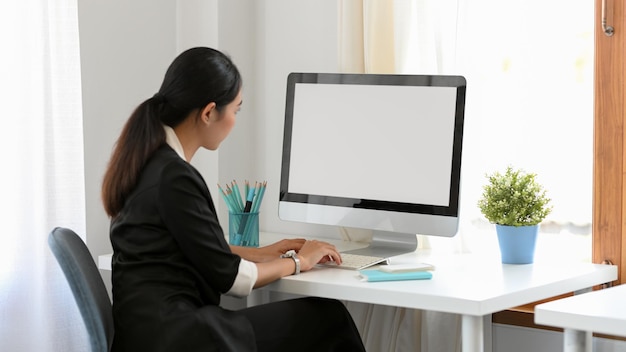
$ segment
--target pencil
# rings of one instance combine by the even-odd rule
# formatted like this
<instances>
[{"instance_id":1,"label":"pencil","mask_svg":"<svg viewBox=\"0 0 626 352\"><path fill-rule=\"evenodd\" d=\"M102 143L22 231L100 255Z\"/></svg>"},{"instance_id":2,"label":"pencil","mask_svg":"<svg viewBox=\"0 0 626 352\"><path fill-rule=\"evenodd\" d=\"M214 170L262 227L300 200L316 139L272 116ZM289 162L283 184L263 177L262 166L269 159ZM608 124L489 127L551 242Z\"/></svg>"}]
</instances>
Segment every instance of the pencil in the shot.
<instances>
[{"instance_id":1,"label":"pencil","mask_svg":"<svg viewBox=\"0 0 626 352\"><path fill-rule=\"evenodd\" d=\"M218 185L218 186L220 193L226 204L229 211L229 212L233 212L234 210L232 203L231 204L230 200L225 192L219 184Z\"/></svg>"},{"instance_id":2,"label":"pencil","mask_svg":"<svg viewBox=\"0 0 626 352\"><path fill-rule=\"evenodd\" d=\"M267 183L267 181L264 181L262 185L260 184L259 183L260 187L257 197L255 204L254 202L253 212L259 212L259 210L265 191Z\"/></svg>"},{"instance_id":3,"label":"pencil","mask_svg":"<svg viewBox=\"0 0 626 352\"><path fill-rule=\"evenodd\" d=\"M235 197L237 201L238 207L239 209L243 210L244 206L240 192L238 184L233 179L232 186L233 192Z\"/></svg>"}]
</instances>

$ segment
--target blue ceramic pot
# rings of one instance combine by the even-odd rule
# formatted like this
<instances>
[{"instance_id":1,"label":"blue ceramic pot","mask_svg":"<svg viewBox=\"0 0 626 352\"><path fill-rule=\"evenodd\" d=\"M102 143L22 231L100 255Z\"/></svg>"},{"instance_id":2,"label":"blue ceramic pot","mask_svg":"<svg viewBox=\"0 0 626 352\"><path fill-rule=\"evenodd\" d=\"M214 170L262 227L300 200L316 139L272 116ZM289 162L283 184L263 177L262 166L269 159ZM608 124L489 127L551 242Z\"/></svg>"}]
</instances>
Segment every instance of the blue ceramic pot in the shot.
<instances>
[{"instance_id":1,"label":"blue ceramic pot","mask_svg":"<svg viewBox=\"0 0 626 352\"><path fill-rule=\"evenodd\" d=\"M535 248L539 225L525 226L508 226L496 224L496 229L501 255L502 263L509 264L528 264L533 263L534 259Z\"/></svg>"}]
</instances>

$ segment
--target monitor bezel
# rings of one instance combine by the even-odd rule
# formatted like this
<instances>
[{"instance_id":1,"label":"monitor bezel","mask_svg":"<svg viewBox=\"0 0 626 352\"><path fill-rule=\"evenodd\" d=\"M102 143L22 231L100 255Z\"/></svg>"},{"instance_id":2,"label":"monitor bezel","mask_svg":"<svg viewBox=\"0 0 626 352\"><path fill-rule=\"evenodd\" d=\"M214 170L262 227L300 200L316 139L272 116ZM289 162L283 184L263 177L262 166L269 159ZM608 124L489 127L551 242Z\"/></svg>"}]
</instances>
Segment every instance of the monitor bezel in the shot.
<instances>
[{"instance_id":1,"label":"monitor bezel","mask_svg":"<svg viewBox=\"0 0 626 352\"><path fill-rule=\"evenodd\" d=\"M279 200L280 204L291 203L308 204L315 207L322 206L357 209L363 209L393 213L420 214L456 218L459 214L459 203L462 147L466 89L466 79L461 76L437 75L366 74L313 73L290 73L287 82L286 101ZM324 195L293 193L288 191L293 122L294 100L296 89L296 85L302 83L317 84L387 85L402 86L451 87L456 88L456 99L450 187L448 205L434 205L384 201L373 199L361 199L340 197ZM281 217L280 211L283 207L279 205L279 217Z\"/></svg>"}]
</instances>

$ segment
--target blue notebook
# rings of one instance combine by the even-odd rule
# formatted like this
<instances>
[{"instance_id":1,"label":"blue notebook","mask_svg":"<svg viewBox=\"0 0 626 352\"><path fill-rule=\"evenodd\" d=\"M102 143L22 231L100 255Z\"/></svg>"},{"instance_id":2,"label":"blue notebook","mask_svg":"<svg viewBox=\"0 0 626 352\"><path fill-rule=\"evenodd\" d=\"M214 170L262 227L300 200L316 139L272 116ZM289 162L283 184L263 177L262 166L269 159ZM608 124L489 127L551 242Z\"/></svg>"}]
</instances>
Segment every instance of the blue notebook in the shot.
<instances>
[{"instance_id":1,"label":"blue notebook","mask_svg":"<svg viewBox=\"0 0 626 352\"><path fill-rule=\"evenodd\" d=\"M428 271L397 272L397 273L384 272L376 269L371 269L365 270L358 271L362 281L376 282L387 281L414 280L426 280L432 278L432 272Z\"/></svg>"}]
</instances>

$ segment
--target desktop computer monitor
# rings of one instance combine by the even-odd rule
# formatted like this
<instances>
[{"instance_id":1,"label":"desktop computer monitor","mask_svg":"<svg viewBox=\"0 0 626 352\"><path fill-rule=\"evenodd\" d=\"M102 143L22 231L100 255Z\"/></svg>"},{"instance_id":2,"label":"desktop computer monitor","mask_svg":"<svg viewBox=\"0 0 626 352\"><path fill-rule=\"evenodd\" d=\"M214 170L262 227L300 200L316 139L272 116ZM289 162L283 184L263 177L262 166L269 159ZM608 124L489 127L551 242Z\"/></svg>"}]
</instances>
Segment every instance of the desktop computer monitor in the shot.
<instances>
[{"instance_id":1,"label":"desktop computer monitor","mask_svg":"<svg viewBox=\"0 0 626 352\"><path fill-rule=\"evenodd\" d=\"M367 248L360 250L359 254L387 257L416 249L417 243L416 234L453 237L457 232L459 217L459 200L466 80L460 76L303 73L291 73L287 80L286 104L279 203L279 219L284 220L373 230L373 240Z\"/></svg>"}]
</instances>

